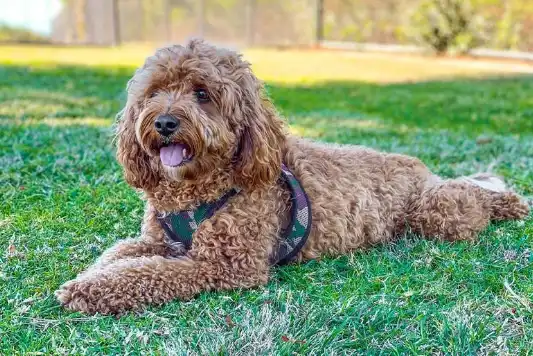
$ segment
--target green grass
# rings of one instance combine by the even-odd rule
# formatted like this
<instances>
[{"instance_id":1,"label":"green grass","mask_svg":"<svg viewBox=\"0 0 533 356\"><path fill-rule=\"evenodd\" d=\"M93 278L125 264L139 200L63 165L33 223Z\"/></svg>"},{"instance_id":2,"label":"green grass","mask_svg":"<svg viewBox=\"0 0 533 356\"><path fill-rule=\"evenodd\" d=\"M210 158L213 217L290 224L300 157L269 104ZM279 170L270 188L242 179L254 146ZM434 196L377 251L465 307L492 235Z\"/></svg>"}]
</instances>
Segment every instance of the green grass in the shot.
<instances>
[{"instance_id":1,"label":"green grass","mask_svg":"<svg viewBox=\"0 0 533 356\"><path fill-rule=\"evenodd\" d=\"M403 237L396 243L345 256L275 269L270 283L265 288L227 293L204 293L191 302L177 302L120 318L72 314L59 307L51 293L62 283L74 277L119 238L137 236L144 206L136 193L125 184L111 145L111 120L124 102L123 89L134 68L114 62L98 67L68 62L70 66L25 56L17 61L0 59L0 142L0 298L0 354L32 353L113 354L343 354L436 354L525 354L533 350L533 219L491 225L476 243L447 243L422 240L414 236ZM533 196L533 77L523 76L492 78L475 73L450 70L431 60L407 68L405 63L399 66L395 58L381 59L385 75L399 71L392 80L370 73L364 58L350 57L343 59L344 82L327 70L335 64L323 65L324 71L311 75L320 55L331 61L342 54L286 54L274 52L267 58L251 52L260 75L268 79L268 91L296 133L326 141L360 144L421 157L434 172L448 177L472 173L490 168L504 176L513 187L526 196ZM302 75L292 73L288 81L270 61L301 63ZM64 50L74 59L78 50Z\"/></svg>"}]
</instances>

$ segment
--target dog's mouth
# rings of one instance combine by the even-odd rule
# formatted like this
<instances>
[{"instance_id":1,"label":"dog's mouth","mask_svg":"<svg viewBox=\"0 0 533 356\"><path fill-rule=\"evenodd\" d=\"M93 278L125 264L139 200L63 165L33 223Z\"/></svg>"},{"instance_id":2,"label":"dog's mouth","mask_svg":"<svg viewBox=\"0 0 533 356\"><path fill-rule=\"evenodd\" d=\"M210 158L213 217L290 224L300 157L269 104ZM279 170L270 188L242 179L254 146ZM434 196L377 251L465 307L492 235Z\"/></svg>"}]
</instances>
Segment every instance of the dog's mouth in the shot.
<instances>
[{"instance_id":1,"label":"dog's mouth","mask_svg":"<svg viewBox=\"0 0 533 356\"><path fill-rule=\"evenodd\" d=\"M193 157L193 153L189 146L184 144L176 143L171 143L165 145L161 147L159 152L161 161L165 166L170 167L177 167L182 166L192 161Z\"/></svg>"}]
</instances>

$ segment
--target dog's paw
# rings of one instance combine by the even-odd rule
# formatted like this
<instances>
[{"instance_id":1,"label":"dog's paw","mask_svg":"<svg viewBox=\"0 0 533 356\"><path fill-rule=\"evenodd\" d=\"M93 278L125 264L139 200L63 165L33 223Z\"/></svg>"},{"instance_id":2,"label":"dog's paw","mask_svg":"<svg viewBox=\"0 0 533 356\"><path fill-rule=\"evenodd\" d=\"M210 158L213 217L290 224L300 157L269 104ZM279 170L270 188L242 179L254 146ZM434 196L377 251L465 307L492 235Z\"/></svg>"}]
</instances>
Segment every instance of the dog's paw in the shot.
<instances>
[{"instance_id":1,"label":"dog's paw","mask_svg":"<svg viewBox=\"0 0 533 356\"><path fill-rule=\"evenodd\" d=\"M86 314L121 315L128 311L136 309L142 309L143 303L143 298L139 290L134 290L134 283L128 280L114 279L105 274L97 274L90 277L86 276L79 277L62 285L55 293L57 300L68 310L81 312Z\"/></svg>"},{"instance_id":2,"label":"dog's paw","mask_svg":"<svg viewBox=\"0 0 533 356\"><path fill-rule=\"evenodd\" d=\"M90 298L88 298L88 288L84 285L85 283L76 280L72 280L65 283L54 293L58 301L67 309L74 311L78 311L91 314L95 312L92 304Z\"/></svg>"},{"instance_id":3,"label":"dog's paw","mask_svg":"<svg viewBox=\"0 0 533 356\"><path fill-rule=\"evenodd\" d=\"M105 314L109 314L113 313L104 297L105 292L98 283L90 280L72 280L65 283L54 293L58 301L67 309L73 311L77 311L88 314L93 314L98 313Z\"/></svg>"},{"instance_id":4,"label":"dog's paw","mask_svg":"<svg viewBox=\"0 0 533 356\"><path fill-rule=\"evenodd\" d=\"M76 282L75 280L71 280L71 281L64 283L61 287L60 285L59 289L54 292L55 298L59 301L61 305L67 305L70 301L72 297L72 293L74 289L73 286Z\"/></svg>"}]
</instances>

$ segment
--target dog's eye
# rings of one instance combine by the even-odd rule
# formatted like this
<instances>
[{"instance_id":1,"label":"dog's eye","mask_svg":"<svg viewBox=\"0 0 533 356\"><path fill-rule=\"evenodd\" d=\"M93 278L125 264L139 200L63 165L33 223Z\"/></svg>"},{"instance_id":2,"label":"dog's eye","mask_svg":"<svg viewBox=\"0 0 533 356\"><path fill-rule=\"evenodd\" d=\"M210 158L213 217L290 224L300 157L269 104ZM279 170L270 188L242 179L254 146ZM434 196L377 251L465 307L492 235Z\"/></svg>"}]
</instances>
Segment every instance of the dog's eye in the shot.
<instances>
[{"instance_id":1,"label":"dog's eye","mask_svg":"<svg viewBox=\"0 0 533 356\"><path fill-rule=\"evenodd\" d=\"M154 91L150 93L148 97L150 98L154 98L158 93L157 91Z\"/></svg>"},{"instance_id":2,"label":"dog's eye","mask_svg":"<svg viewBox=\"0 0 533 356\"><path fill-rule=\"evenodd\" d=\"M204 103L209 101L209 96L206 90L204 89L196 89L195 92L197 99L200 103Z\"/></svg>"}]
</instances>

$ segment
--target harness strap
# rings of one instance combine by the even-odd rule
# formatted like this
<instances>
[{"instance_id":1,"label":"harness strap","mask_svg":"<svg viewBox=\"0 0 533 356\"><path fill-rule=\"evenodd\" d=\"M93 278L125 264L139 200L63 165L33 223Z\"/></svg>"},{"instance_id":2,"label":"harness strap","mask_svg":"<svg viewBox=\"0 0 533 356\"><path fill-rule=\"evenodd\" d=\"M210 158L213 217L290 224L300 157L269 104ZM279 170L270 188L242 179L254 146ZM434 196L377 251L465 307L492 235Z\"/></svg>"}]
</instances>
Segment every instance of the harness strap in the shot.
<instances>
[{"instance_id":1,"label":"harness strap","mask_svg":"<svg viewBox=\"0 0 533 356\"><path fill-rule=\"evenodd\" d=\"M283 163L281 177L282 183L286 185L290 192L291 198L291 205L290 220L289 224L285 230L281 231L280 242L269 260L272 265L282 265L288 263L294 258L304 245L309 235L312 221L311 216L311 207L310 202L305 192L295 176L290 171ZM230 198L237 194L241 191L235 188L229 191L216 201L202 204L194 209L181 211L164 215L158 219L167 236L174 241L182 243L186 249L190 249L192 246L193 235L203 221L213 216L215 212L224 206Z\"/></svg>"},{"instance_id":2,"label":"harness strap","mask_svg":"<svg viewBox=\"0 0 533 356\"><path fill-rule=\"evenodd\" d=\"M294 258L304 245L309 235L312 222L311 210L311 205L308 197L297 179L288 168L283 163L282 168L282 177L291 194L291 208L290 221L287 227L281 234L280 242L276 251L270 258L271 265L283 265L288 263Z\"/></svg>"},{"instance_id":3,"label":"harness strap","mask_svg":"<svg viewBox=\"0 0 533 356\"><path fill-rule=\"evenodd\" d=\"M167 215L158 219L161 225L169 238L177 242L181 242L187 250L191 248L193 235L203 221L213 216L215 212L224 206L230 198L237 194L240 191L234 188L229 191L216 201L211 203L207 203L201 204L197 209L185 210L170 214Z\"/></svg>"}]
</instances>

